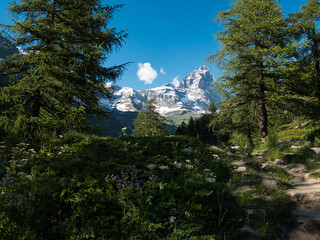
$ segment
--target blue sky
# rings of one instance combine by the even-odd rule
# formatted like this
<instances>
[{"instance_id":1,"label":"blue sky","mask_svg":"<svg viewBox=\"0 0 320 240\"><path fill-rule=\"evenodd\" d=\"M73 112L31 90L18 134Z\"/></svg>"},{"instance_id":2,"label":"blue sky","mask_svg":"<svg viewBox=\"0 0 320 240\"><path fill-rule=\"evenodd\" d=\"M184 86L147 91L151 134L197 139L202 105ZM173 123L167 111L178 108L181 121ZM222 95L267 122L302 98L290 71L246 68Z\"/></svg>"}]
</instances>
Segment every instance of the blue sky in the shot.
<instances>
[{"instance_id":1,"label":"blue sky","mask_svg":"<svg viewBox=\"0 0 320 240\"><path fill-rule=\"evenodd\" d=\"M218 12L229 9L232 6L229 0L143 0L109 0L105 3L112 4L124 4L124 7L114 14L114 18L110 25L120 30L127 30L128 36L122 48L113 53L106 64L110 66L127 62L131 62L124 74L118 79L117 84L123 87L131 87L138 90L156 87L160 86L166 83L171 82L175 79L180 81L191 72L203 65L206 65L205 58L219 50L219 46L212 35L223 29L222 26L212 20L217 16ZM300 10L300 6L305 4L306 0L279 0L286 14L296 12ZM0 17L0 23L6 23L8 12L7 8L9 5L7 0L1 0ZM220 73L216 66L212 65L208 66L217 79Z\"/></svg>"}]
</instances>

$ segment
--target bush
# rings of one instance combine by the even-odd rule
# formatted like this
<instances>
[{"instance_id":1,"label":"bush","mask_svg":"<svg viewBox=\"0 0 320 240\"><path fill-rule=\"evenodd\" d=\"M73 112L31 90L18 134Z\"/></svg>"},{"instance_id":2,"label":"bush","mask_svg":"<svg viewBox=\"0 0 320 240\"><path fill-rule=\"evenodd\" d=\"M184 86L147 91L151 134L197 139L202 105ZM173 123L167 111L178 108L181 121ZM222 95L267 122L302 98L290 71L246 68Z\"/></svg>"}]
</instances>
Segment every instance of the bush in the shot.
<instances>
[{"instance_id":1,"label":"bush","mask_svg":"<svg viewBox=\"0 0 320 240\"><path fill-rule=\"evenodd\" d=\"M143 239L196 239L217 239L231 235L237 226L233 224L237 208L225 184L229 176L229 168L224 162L210 153L200 141L187 137L139 137L127 136L116 139L70 133L55 140L49 148L37 148L27 143L17 145L11 150L6 145L7 156L11 160L0 184L1 193L0 200L0 239ZM0 160L5 161L2 155Z\"/></svg>"},{"instance_id":2,"label":"bush","mask_svg":"<svg viewBox=\"0 0 320 240\"><path fill-rule=\"evenodd\" d=\"M316 157L316 153L309 147L307 146L301 147L303 148L298 149L296 153L292 155L286 155L284 156L284 160L290 163L300 163L305 164L307 163L309 159L314 158Z\"/></svg>"}]
</instances>

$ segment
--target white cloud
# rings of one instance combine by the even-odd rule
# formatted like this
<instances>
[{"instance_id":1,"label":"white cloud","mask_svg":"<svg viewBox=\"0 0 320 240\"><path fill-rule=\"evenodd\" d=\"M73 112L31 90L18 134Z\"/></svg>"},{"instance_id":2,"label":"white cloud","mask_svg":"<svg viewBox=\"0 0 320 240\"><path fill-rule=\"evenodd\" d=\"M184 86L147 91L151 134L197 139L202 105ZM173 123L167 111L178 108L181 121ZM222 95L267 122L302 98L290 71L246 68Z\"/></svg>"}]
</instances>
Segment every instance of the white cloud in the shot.
<instances>
[{"instance_id":1,"label":"white cloud","mask_svg":"<svg viewBox=\"0 0 320 240\"><path fill-rule=\"evenodd\" d=\"M160 70L161 75L162 74L165 75L166 73L162 67Z\"/></svg>"},{"instance_id":2,"label":"white cloud","mask_svg":"<svg viewBox=\"0 0 320 240\"><path fill-rule=\"evenodd\" d=\"M157 78L157 73L155 69L153 69L150 63L138 63L138 68L137 75L140 81L142 81L146 84L152 84L153 80Z\"/></svg>"},{"instance_id":3,"label":"white cloud","mask_svg":"<svg viewBox=\"0 0 320 240\"><path fill-rule=\"evenodd\" d=\"M172 84L173 86L178 87L180 83L179 80L180 75L177 76L173 79Z\"/></svg>"}]
</instances>

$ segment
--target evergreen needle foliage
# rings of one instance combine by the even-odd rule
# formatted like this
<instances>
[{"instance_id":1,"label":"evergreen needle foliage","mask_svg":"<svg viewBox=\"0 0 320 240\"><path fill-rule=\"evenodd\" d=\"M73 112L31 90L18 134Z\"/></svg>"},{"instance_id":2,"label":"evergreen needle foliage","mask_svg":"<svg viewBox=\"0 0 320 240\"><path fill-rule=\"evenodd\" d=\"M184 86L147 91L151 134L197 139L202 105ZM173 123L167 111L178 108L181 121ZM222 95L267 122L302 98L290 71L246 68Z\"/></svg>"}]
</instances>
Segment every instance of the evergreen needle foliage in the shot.
<instances>
[{"instance_id":1,"label":"evergreen needle foliage","mask_svg":"<svg viewBox=\"0 0 320 240\"><path fill-rule=\"evenodd\" d=\"M240 127L247 135L255 126L251 119L258 123L261 138L265 138L268 134L268 118L269 114L280 106L290 95L286 90L283 84L283 69L292 50L287 32L287 25L282 13L280 5L274 0L238 0L233 2L233 8L229 10L219 13L217 20L223 23L225 29L216 34L217 39L221 44L221 50L208 58L208 62L216 62L225 71L220 80L220 87L225 90L227 104L224 104L226 108L220 111L229 116L233 115L241 119L242 124L248 124L248 126ZM242 116L251 115L250 121L243 121Z\"/></svg>"},{"instance_id":2,"label":"evergreen needle foliage","mask_svg":"<svg viewBox=\"0 0 320 240\"><path fill-rule=\"evenodd\" d=\"M45 133L52 133L65 129L76 129L84 126L86 120L94 116L105 116L105 110L99 104L99 98L108 97L111 89L106 88L105 81L114 81L124 70L125 64L111 67L105 67L105 62L112 51L121 46L126 35L125 31L119 31L108 26L113 14L120 6L103 6L101 0L76 0L72 1L62 0L20 0L18 1L11 1L10 14L13 25L3 26L3 35L11 40L23 52L4 59L0 64L0 76L10 77L10 82L0 89L0 105L5 105L6 109L0 113L0 125L10 132L27 134L32 137Z\"/></svg>"},{"instance_id":3,"label":"evergreen needle foliage","mask_svg":"<svg viewBox=\"0 0 320 240\"><path fill-rule=\"evenodd\" d=\"M137 118L134 122L134 126L135 126L134 132L139 135L155 136L160 135L164 135L167 133L165 129L164 122L163 124L164 117L156 111L155 100L156 99L152 99L148 101L147 101L146 105L143 108L138 114Z\"/></svg>"}]
</instances>

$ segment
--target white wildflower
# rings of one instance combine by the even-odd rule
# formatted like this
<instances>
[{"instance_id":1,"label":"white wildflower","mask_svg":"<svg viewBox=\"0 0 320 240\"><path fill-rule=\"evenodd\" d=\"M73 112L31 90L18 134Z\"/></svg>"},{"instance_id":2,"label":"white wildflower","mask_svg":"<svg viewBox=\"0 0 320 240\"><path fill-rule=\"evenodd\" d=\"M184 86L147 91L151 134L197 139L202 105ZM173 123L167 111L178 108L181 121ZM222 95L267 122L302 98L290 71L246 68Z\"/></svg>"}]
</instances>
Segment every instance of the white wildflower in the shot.
<instances>
[{"instance_id":1,"label":"white wildflower","mask_svg":"<svg viewBox=\"0 0 320 240\"><path fill-rule=\"evenodd\" d=\"M204 172L211 172L211 169L204 169Z\"/></svg>"},{"instance_id":2,"label":"white wildflower","mask_svg":"<svg viewBox=\"0 0 320 240\"><path fill-rule=\"evenodd\" d=\"M220 160L220 159L219 155L215 154L212 155L215 159Z\"/></svg>"},{"instance_id":3,"label":"white wildflower","mask_svg":"<svg viewBox=\"0 0 320 240\"><path fill-rule=\"evenodd\" d=\"M59 138L62 138L63 136L64 135L59 135Z\"/></svg>"},{"instance_id":4,"label":"white wildflower","mask_svg":"<svg viewBox=\"0 0 320 240\"><path fill-rule=\"evenodd\" d=\"M124 127L120 130L123 132L127 130L127 127Z\"/></svg>"},{"instance_id":5,"label":"white wildflower","mask_svg":"<svg viewBox=\"0 0 320 240\"><path fill-rule=\"evenodd\" d=\"M146 166L148 167L146 168L153 169L157 166L155 164L151 164Z\"/></svg>"},{"instance_id":6,"label":"white wildflower","mask_svg":"<svg viewBox=\"0 0 320 240\"><path fill-rule=\"evenodd\" d=\"M159 184L159 189L162 190L164 189L164 184L162 183Z\"/></svg>"},{"instance_id":7,"label":"white wildflower","mask_svg":"<svg viewBox=\"0 0 320 240\"><path fill-rule=\"evenodd\" d=\"M167 166L159 166L159 169L163 170L167 170L171 168Z\"/></svg>"},{"instance_id":8,"label":"white wildflower","mask_svg":"<svg viewBox=\"0 0 320 240\"><path fill-rule=\"evenodd\" d=\"M193 169L193 166L189 164L187 164L184 166L188 169Z\"/></svg>"},{"instance_id":9,"label":"white wildflower","mask_svg":"<svg viewBox=\"0 0 320 240\"><path fill-rule=\"evenodd\" d=\"M27 150L30 152L35 153L37 152L35 150L31 148L32 149Z\"/></svg>"},{"instance_id":10,"label":"white wildflower","mask_svg":"<svg viewBox=\"0 0 320 240\"><path fill-rule=\"evenodd\" d=\"M181 163L179 163L176 161L175 160L174 165L175 167L180 168L181 168Z\"/></svg>"},{"instance_id":11,"label":"white wildflower","mask_svg":"<svg viewBox=\"0 0 320 240\"><path fill-rule=\"evenodd\" d=\"M18 171L17 176L26 176L27 174L23 172L19 172Z\"/></svg>"},{"instance_id":12,"label":"white wildflower","mask_svg":"<svg viewBox=\"0 0 320 240\"><path fill-rule=\"evenodd\" d=\"M190 163L192 162L188 159L187 158L186 163Z\"/></svg>"},{"instance_id":13,"label":"white wildflower","mask_svg":"<svg viewBox=\"0 0 320 240\"><path fill-rule=\"evenodd\" d=\"M172 216L169 217L169 222L172 223L174 223L176 219L176 217Z\"/></svg>"},{"instance_id":14,"label":"white wildflower","mask_svg":"<svg viewBox=\"0 0 320 240\"><path fill-rule=\"evenodd\" d=\"M211 183L215 183L216 181L216 179L214 178L208 178L210 177L206 178L207 182Z\"/></svg>"}]
</instances>

